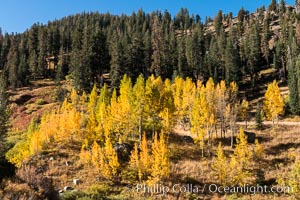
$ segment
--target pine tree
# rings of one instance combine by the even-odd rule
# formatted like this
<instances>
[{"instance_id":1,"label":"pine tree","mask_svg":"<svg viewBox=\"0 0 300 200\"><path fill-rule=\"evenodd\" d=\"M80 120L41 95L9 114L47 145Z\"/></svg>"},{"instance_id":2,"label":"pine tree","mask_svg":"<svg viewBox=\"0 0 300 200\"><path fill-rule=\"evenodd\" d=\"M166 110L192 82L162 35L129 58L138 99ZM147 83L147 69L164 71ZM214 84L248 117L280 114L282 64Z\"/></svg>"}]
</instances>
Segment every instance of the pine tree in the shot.
<instances>
[{"instance_id":1,"label":"pine tree","mask_svg":"<svg viewBox=\"0 0 300 200\"><path fill-rule=\"evenodd\" d=\"M8 130L9 115L8 104L8 99L7 88L6 83L4 79L5 79L3 72L1 73L0 71L0 139L1 153L0 155L4 155L2 156L0 156L0 160L4 159L5 151L4 139Z\"/></svg>"},{"instance_id":2,"label":"pine tree","mask_svg":"<svg viewBox=\"0 0 300 200\"><path fill-rule=\"evenodd\" d=\"M260 46L261 48L260 41L261 43L259 27L257 23L253 23L251 27L251 29L249 37L249 47L247 46L244 48L249 48L250 53L249 51L248 67L248 71L249 71L252 83L252 87L254 87L257 77L258 69L259 71L258 67L260 63L261 53Z\"/></svg>"},{"instance_id":3,"label":"pine tree","mask_svg":"<svg viewBox=\"0 0 300 200\"><path fill-rule=\"evenodd\" d=\"M234 44L234 38L231 33L231 35L227 40L225 55L225 72L226 82L230 83L231 82L233 81L237 83L240 79L239 60L239 53L237 49L237 44Z\"/></svg>"},{"instance_id":4,"label":"pine tree","mask_svg":"<svg viewBox=\"0 0 300 200\"><path fill-rule=\"evenodd\" d=\"M289 104L291 112L295 114L299 114L300 113L299 92L300 91L299 86L300 88L299 82L300 84L298 76L300 69L300 56L298 56L295 58L290 57L293 55L289 55L288 70L288 77L289 95Z\"/></svg>"}]
</instances>

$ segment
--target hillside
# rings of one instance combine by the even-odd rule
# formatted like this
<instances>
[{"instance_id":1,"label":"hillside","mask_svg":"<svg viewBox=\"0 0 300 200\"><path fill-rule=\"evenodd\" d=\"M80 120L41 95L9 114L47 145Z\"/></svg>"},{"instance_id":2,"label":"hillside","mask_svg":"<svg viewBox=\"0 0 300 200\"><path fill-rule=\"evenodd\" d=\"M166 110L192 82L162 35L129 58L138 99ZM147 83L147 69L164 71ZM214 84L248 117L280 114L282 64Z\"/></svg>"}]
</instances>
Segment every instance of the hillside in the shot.
<instances>
[{"instance_id":1,"label":"hillside","mask_svg":"<svg viewBox=\"0 0 300 200\"><path fill-rule=\"evenodd\" d=\"M298 199L300 194L300 153L300 112L299 89L300 59L299 55L300 31L298 9L281 2L272 1L268 8L261 7L254 13L250 13L242 8L236 17L219 12L214 19L207 18L203 23L198 16L190 15L187 9L182 9L173 18L167 11L148 13L141 10L129 16L93 13L83 13L50 22L46 25L36 24L22 34L0 35L0 114L0 170L0 199L62 199L66 200L81 199ZM265 187L264 191L257 191L258 186ZM247 191L234 192L241 187ZM230 192L223 191L228 185ZM220 191L211 191L218 187Z\"/></svg>"}]
</instances>

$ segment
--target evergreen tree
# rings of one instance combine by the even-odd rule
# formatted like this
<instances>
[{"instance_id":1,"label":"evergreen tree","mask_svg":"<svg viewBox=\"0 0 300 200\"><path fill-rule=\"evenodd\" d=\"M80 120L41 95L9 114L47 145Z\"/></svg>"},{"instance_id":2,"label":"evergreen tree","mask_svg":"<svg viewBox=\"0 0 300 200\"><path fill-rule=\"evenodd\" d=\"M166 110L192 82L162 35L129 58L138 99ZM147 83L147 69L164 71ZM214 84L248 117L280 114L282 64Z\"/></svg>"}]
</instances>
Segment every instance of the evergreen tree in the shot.
<instances>
[{"instance_id":1,"label":"evergreen tree","mask_svg":"<svg viewBox=\"0 0 300 200\"><path fill-rule=\"evenodd\" d=\"M249 37L249 47L244 46L246 47L244 48L249 48L250 53L249 51L248 66L248 71L249 71L252 83L252 87L254 87L257 78L257 74L259 70L258 68L260 64L261 53L260 48L261 47L260 42L260 33L259 28L257 23L253 23L253 24L251 27L251 31Z\"/></svg>"},{"instance_id":2,"label":"evergreen tree","mask_svg":"<svg viewBox=\"0 0 300 200\"><path fill-rule=\"evenodd\" d=\"M239 60L239 55L237 47L237 44L234 44L234 40L233 36L230 36L230 37L231 38L227 39L227 42L225 54L225 67L226 71L225 72L226 82L229 83L233 81L237 83L241 78L240 79Z\"/></svg>"},{"instance_id":3,"label":"evergreen tree","mask_svg":"<svg viewBox=\"0 0 300 200\"><path fill-rule=\"evenodd\" d=\"M2 143L6 133L7 133L8 123L9 117L8 106L8 102L7 85L5 80L6 78L4 72L0 72L0 143Z\"/></svg>"},{"instance_id":4,"label":"evergreen tree","mask_svg":"<svg viewBox=\"0 0 300 200\"><path fill-rule=\"evenodd\" d=\"M111 47L110 53L111 57L111 63L110 61L111 66L110 73L111 82L111 86L114 88L118 88L119 84L120 86L120 81L122 77L124 74L124 70L122 65L124 62L123 53L123 49L122 45L119 40L118 40L116 35L114 35L114 38L115 40L112 46Z\"/></svg>"},{"instance_id":5,"label":"evergreen tree","mask_svg":"<svg viewBox=\"0 0 300 200\"><path fill-rule=\"evenodd\" d=\"M299 79L300 69L300 56L297 56L296 59L291 57L288 59L290 60L288 64L288 84L290 93L289 94L289 102L290 108L292 113L297 114L299 114L300 110L300 100L299 102L300 94L299 96L300 88L300 83Z\"/></svg>"}]
</instances>

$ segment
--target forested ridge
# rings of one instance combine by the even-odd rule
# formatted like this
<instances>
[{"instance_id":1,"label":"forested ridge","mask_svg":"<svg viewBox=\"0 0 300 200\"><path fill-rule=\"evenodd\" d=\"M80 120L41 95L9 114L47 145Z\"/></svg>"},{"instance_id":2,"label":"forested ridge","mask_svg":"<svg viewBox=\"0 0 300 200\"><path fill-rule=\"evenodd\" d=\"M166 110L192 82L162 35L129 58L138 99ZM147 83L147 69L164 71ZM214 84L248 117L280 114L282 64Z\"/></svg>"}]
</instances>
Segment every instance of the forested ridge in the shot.
<instances>
[{"instance_id":1,"label":"forested ridge","mask_svg":"<svg viewBox=\"0 0 300 200\"><path fill-rule=\"evenodd\" d=\"M289 67L294 71L298 53L298 44L300 40L300 28L296 10L282 1L278 5L274 0L267 8L262 7L251 13L241 8L236 17L229 13L218 12L214 19L209 18L201 19L199 15L191 15L187 9L181 9L174 17L167 11L159 11L147 13L141 10L129 16L125 15L118 16L109 14L89 13L84 13L66 17L59 20L52 21L45 25L37 23L22 34L0 34L0 47L1 53L0 66L11 88L21 87L28 84L30 80L45 77L55 77L59 80L65 79L66 75L74 81L74 85L78 91L90 91L95 83L102 84L102 74L110 72L111 86L117 88L121 79L125 73L135 81L140 73L147 77L153 75L171 79L177 76L190 77L194 80L206 81L209 77L213 77L216 82L222 80L239 82L247 77L251 79L251 86L254 87L259 77L259 71L272 66L275 70L275 77L286 81ZM291 77L290 84L291 88L297 77ZM295 108L294 113L299 111Z\"/></svg>"},{"instance_id":2,"label":"forested ridge","mask_svg":"<svg viewBox=\"0 0 300 200\"><path fill-rule=\"evenodd\" d=\"M231 13L224 13L220 10L214 18L201 19L199 15L192 15L183 7L174 17L167 11L156 11L148 14L141 10L128 15L101 14L96 12L77 14L43 24L37 23L23 33L0 33L0 169L11 170L0 174L0 198L13 199L123 199L160 198L161 191L142 192L137 190L137 184L143 184L153 188L157 185L171 187L175 184L182 186L189 184L202 188L202 192L171 191L163 197L172 199L227 198L227 194L212 194L205 185L238 187L246 184L270 187L289 186L292 190L274 193L277 198L298 198L300 189L299 180L300 147L299 127L279 125L282 118L299 122L300 105L300 1L296 1L294 6L286 5L284 0L278 3L272 0L269 6L258 8L253 14L241 7L236 17ZM15 127L18 114L31 120L27 128ZM252 193L247 192L238 194L228 193L229 198L239 198ZM257 199L265 199L267 192L253 196ZM262 124L265 120L272 121L271 125ZM287 91L283 95L283 86Z\"/></svg>"}]
</instances>

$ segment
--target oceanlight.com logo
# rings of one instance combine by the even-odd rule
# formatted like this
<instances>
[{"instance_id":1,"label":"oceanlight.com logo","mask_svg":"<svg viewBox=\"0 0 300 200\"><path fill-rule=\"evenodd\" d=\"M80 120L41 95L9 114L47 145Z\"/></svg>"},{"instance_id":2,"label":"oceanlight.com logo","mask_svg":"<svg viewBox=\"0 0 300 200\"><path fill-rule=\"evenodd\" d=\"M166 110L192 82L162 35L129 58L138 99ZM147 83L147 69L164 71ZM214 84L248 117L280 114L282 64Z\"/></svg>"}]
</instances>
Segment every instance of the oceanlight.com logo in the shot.
<instances>
[{"instance_id":1,"label":"oceanlight.com logo","mask_svg":"<svg viewBox=\"0 0 300 200\"><path fill-rule=\"evenodd\" d=\"M228 194L232 194L236 193L253 195L258 194L270 194L275 193L280 194L293 193L293 188L288 186L269 186L263 185L265 186L257 185L253 186L246 184L239 186L221 186L214 184L206 184L202 186L198 186L191 184L183 185L179 184L175 184L171 186L168 186L160 184L149 185L143 184L138 184L132 188L128 188L131 192L149 195L165 195L169 193L191 193L200 194L209 193Z\"/></svg>"}]
</instances>

